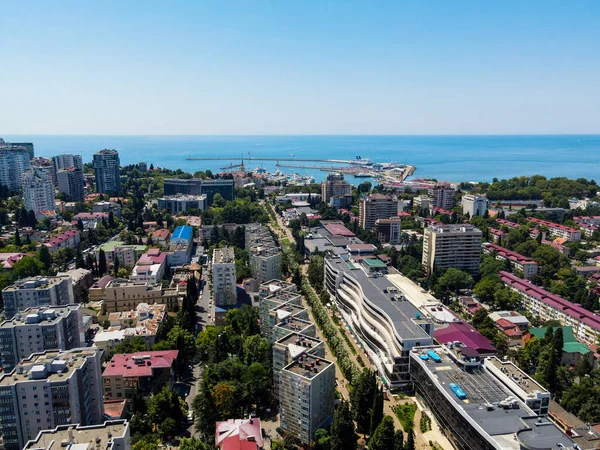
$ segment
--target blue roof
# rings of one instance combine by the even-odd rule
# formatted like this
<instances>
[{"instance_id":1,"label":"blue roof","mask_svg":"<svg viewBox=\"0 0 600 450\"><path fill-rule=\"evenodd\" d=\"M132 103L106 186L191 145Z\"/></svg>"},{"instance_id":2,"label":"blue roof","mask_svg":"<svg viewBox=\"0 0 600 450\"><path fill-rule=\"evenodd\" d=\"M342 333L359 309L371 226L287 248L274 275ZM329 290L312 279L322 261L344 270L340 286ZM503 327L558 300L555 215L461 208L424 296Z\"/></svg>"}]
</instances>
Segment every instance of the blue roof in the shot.
<instances>
[{"instance_id":1,"label":"blue roof","mask_svg":"<svg viewBox=\"0 0 600 450\"><path fill-rule=\"evenodd\" d=\"M192 227L190 226L180 226L175 229L171 238L171 240L178 239L183 239L187 241L190 241L192 237Z\"/></svg>"}]
</instances>

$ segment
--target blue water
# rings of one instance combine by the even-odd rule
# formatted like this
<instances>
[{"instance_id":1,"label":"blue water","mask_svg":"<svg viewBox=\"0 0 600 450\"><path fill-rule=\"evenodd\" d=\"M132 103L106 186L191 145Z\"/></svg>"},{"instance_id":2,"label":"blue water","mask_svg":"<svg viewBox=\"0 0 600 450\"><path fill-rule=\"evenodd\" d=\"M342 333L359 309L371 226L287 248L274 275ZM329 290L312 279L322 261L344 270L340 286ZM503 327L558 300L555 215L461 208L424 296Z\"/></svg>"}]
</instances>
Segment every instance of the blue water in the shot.
<instances>
[{"instance_id":1,"label":"blue water","mask_svg":"<svg viewBox=\"0 0 600 450\"><path fill-rule=\"evenodd\" d=\"M342 159L352 159L358 156L369 157L378 162L394 161L418 166L414 177L430 177L450 181L491 181L493 177L504 178L515 176L540 174L548 177L561 176L572 178L600 178L600 135L451 136L71 136L49 135L1 135L7 142L28 141L34 142L36 155L47 157L62 153L82 154L84 161L90 161L94 152L104 148L113 148L119 150L122 165L145 161L163 167L191 172L208 169L214 172L227 165L230 161L185 161L186 157L242 156L269 157L288 157L293 153L296 157ZM327 173L317 170L281 168L286 172L310 173L319 182ZM275 170L275 162L249 162L246 167L252 169L260 165L270 171ZM352 182L361 182L367 179L347 177Z\"/></svg>"}]
</instances>

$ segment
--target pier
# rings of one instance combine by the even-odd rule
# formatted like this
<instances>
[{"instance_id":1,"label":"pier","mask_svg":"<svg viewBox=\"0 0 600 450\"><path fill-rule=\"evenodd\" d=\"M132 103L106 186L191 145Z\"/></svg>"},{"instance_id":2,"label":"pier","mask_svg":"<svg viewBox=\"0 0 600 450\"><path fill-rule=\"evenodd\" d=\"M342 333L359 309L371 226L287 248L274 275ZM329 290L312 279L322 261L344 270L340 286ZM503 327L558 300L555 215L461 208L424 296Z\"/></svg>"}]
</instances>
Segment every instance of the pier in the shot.
<instances>
[{"instance_id":1,"label":"pier","mask_svg":"<svg viewBox=\"0 0 600 450\"><path fill-rule=\"evenodd\" d=\"M242 159L249 161L281 161L304 162L325 162L343 164L360 164L361 159L353 160L322 159L308 158L300 158L290 157L276 158L254 157L204 157L200 158L192 157L188 157L185 161L210 161L208 160L217 161L238 161ZM364 165L368 164L366 160Z\"/></svg>"}]
</instances>

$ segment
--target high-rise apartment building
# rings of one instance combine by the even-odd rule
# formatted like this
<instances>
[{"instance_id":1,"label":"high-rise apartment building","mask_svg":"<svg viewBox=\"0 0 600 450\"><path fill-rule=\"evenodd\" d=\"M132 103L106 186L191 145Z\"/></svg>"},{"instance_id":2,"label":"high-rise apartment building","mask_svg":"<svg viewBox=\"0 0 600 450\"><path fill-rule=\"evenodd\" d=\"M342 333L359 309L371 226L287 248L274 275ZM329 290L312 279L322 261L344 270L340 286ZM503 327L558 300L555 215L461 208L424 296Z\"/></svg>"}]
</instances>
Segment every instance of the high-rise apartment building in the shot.
<instances>
[{"instance_id":1,"label":"high-rise apartment building","mask_svg":"<svg viewBox=\"0 0 600 450\"><path fill-rule=\"evenodd\" d=\"M232 305L237 303L236 280L235 255L233 248L218 248L214 250L212 264L212 273L213 297L216 305Z\"/></svg>"},{"instance_id":2,"label":"high-rise apartment building","mask_svg":"<svg viewBox=\"0 0 600 450\"><path fill-rule=\"evenodd\" d=\"M400 244L401 238L401 221L399 217L393 217L386 219L377 219L375 224L377 237L383 243L388 243L394 245Z\"/></svg>"},{"instance_id":3,"label":"high-rise apartment building","mask_svg":"<svg viewBox=\"0 0 600 450\"><path fill-rule=\"evenodd\" d=\"M105 149L98 152L93 155L93 167L95 171L96 187L97 192L104 194L119 194L121 189L120 180L120 161L118 153L116 150Z\"/></svg>"},{"instance_id":4,"label":"high-rise apartment building","mask_svg":"<svg viewBox=\"0 0 600 450\"><path fill-rule=\"evenodd\" d=\"M79 303L65 306L53 307L39 307L29 308L16 315L10 320L4 321L0 326L0 352L2 359L2 367L4 372L10 372L20 360L28 358L33 354L49 350L68 350L84 346L84 341L81 308Z\"/></svg>"},{"instance_id":5,"label":"high-rise apartment building","mask_svg":"<svg viewBox=\"0 0 600 450\"><path fill-rule=\"evenodd\" d=\"M73 168L83 170L82 156L78 155L66 154L61 154L63 155L54 156L53 161L56 171L61 170Z\"/></svg>"},{"instance_id":6,"label":"high-rise apartment building","mask_svg":"<svg viewBox=\"0 0 600 450\"><path fill-rule=\"evenodd\" d=\"M19 363L11 373L4 373L0 379L0 407L2 411L0 423L0 429L5 450L21 450L28 441L34 439L43 430L52 429L60 425L74 424L89 425L102 423L104 419L103 387L101 373L101 352L93 348L80 348L64 352L52 351L37 353Z\"/></svg>"},{"instance_id":7,"label":"high-rise apartment building","mask_svg":"<svg viewBox=\"0 0 600 450\"><path fill-rule=\"evenodd\" d=\"M463 214L468 214L472 217L477 216L483 216L487 209L488 201L487 197L483 195L481 196L479 195L467 194L462 197L462 204Z\"/></svg>"},{"instance_id":8,"label":"high-rise apartment building","mask_svg":"<svg viewBox=\"0 0 600 450\"><path fill-rule=\"evenodd\" d=\"M481 252L481 243L482 233L479 229L467 224L452 224L446 225L442 224L428 227L424 229L422 263L425 273L428 275L439 269L455 268L466 271L474 275L478 275L479 271Z\"/></svg>"},{"instance_id":9,"label":"high-rise apartment building","mask_svg":"<svg viewBox=\"0 0 600 450\"><path fill-rule=\"evenodd\" d=\"M343 174L337 173L332 173L327 176L326 180L321 183L321 197L322 201L326 203L330 203L331 197L341 197L351 195L352 191L352 187L351 184L344 180Z\"/></svg>"},{"instance_id":10,"label":"high-rise apartment building","mask_svg":"<svg viewBox=\"0 0 600 450\"><path fill-rule=\"evenodd\" d=\"M375 224L377 219L385 219L396 216L398 212L398 201L396 197L391 195L386 195L374 194L360 199L359 208L360 226L366 230L370 230Z\"/></svg>"},{"instance_id":11,"label":"high-rise apartment building","mask_svg":"<svg viewBox=\"0 0 600 450\"><path fill-rule=\"evenodd\" d=\"M30 166L30 160L29 153L23 149L12 149L0 146L0 184L5 185L10 190L18 190L21 186L21 178L23 174Z\"/></svg>"},{"instance_id":12,"label":"high-rise apartment building","mask_svg":"<svg viewBox=\"0 0 600 450\"><path fill-rule=\"evenodd\" d=\"M57 184L56 171L53 163L50 159L42 157L36 157L30 160L30 168L34 168L44 173L52 182L56 186Z\"/></svg>"},{"instance_id":13,"label":"high-rise apartment building","mask_svg":"<svg viewBox=\"0 0 600 450\"><path fill-rule=\"evenodd\" d=\"M234 184L234 180L228 180L218 179L218 180L194 178L190 179L174 179L164 179L164 195L167 196L179 194L192 195L199 195L206 194L208 205L211 205L215 194L219 193L225 200L233 200L235 196Z\"/></svg>"},{"instance_id":14,"label":"high-rise apartment building","mask_svg":"<svg viewBox=\"0 0 600 450\"><path fill-rule=\"evenodd\" d=\"M12 319L14 315L31 307L50 306L59 306L75 303L71 276L66 275L44 277L40 276L18 280L14 284L3 289L2 294L4 305L5 315L7 319Z\"/></svg>"},{"instance_id":15,"label":"high-rise apartment building","mask_svg":"<svg viewBox=\"0 0 600 450\"><path fill-rule=\"evenodd\" d=\"M85 426L77 425L63 425L50 430L42 430L35 439L29 441L25 446L23 450L57 450L57 443L66 450L90 450L94 448L93 443L102 450L131 450L130 427L128 422L124 419L103 422L102 424Z\"/></svg>"},{"instance_id":16,"label":"high-rise apartment building","mask_svg":"<svg viewBox=\"0 0 600 450\"><path fill-rule=\"evenodd\" d=\"M37 214L42 211L47 210L55 210L54 184L45 172L37 168L32 167L25 172L22 177L22 185L24 206L26 210L33 210Z\"/></svg>"},{"instance_id":17,"label":"high-rise apartment building","mask_svg":"<svg viewBox=\"0 0 600 450\"><path fill-rule=\"evenodd\" d=\"M428 193L431 200L431 205L437 207L450 210L454 204L454 198L456 191L453 187L448 184L438 184L428 189Z\"/></svg>"},{"instance_id":18,"label":"high-rise apartment building","mask_svg":"<svg viewBox=\"0 0 600 450\"><path fill-rule=\"evenodd\" d=\"M35 155L34 154L34 143L12 143L4 142L4 140L0 138L0 147L4 147L11 150L23 150L27 152L29 159L33 159Z\"/></svg>"},{"instance_id":19,"label":"high-rise apartment building","mask_svg":"<svg viewBox=\"0 0 600 450\"><path fill-rule=\"evenodd\" d=\"M260 283L281 278L281 251L270 232L269 228L259 224L246 225L245 234L245 240L246 248L249 253L249 259L252 276Z\"/></svg>"},{"instance_id":20,"label":"high-rise apartment building","mask_svg":"<svg viewBox=\"0 0 600 450\"><path fill-rule=\"evenodd\" d=\"M56 174L59 193L66 195L71 202L80 202L84 200L84 188L85 184L82 169L69 168L67 169L59 169Z\"/></svg>"}]
</instances>

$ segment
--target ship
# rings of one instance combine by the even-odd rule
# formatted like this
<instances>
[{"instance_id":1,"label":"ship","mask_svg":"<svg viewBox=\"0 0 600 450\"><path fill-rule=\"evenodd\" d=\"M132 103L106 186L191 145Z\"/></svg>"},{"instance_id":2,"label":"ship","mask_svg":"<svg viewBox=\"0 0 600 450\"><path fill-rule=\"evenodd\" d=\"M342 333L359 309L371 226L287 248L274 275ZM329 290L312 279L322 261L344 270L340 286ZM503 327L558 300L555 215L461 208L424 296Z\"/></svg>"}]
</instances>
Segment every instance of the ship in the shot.
<instances>
[{"instance_id":1,"label":"ship","mask_svg":"<svg viewBox=\"0 0 600 450\"><path fill-rule=\"evenodd\" d=\"M356 178L371 178L372 176L370 174L362 172L358 172L360 173L355 173L354 176Z\"/></svg>"}]
</instances>

